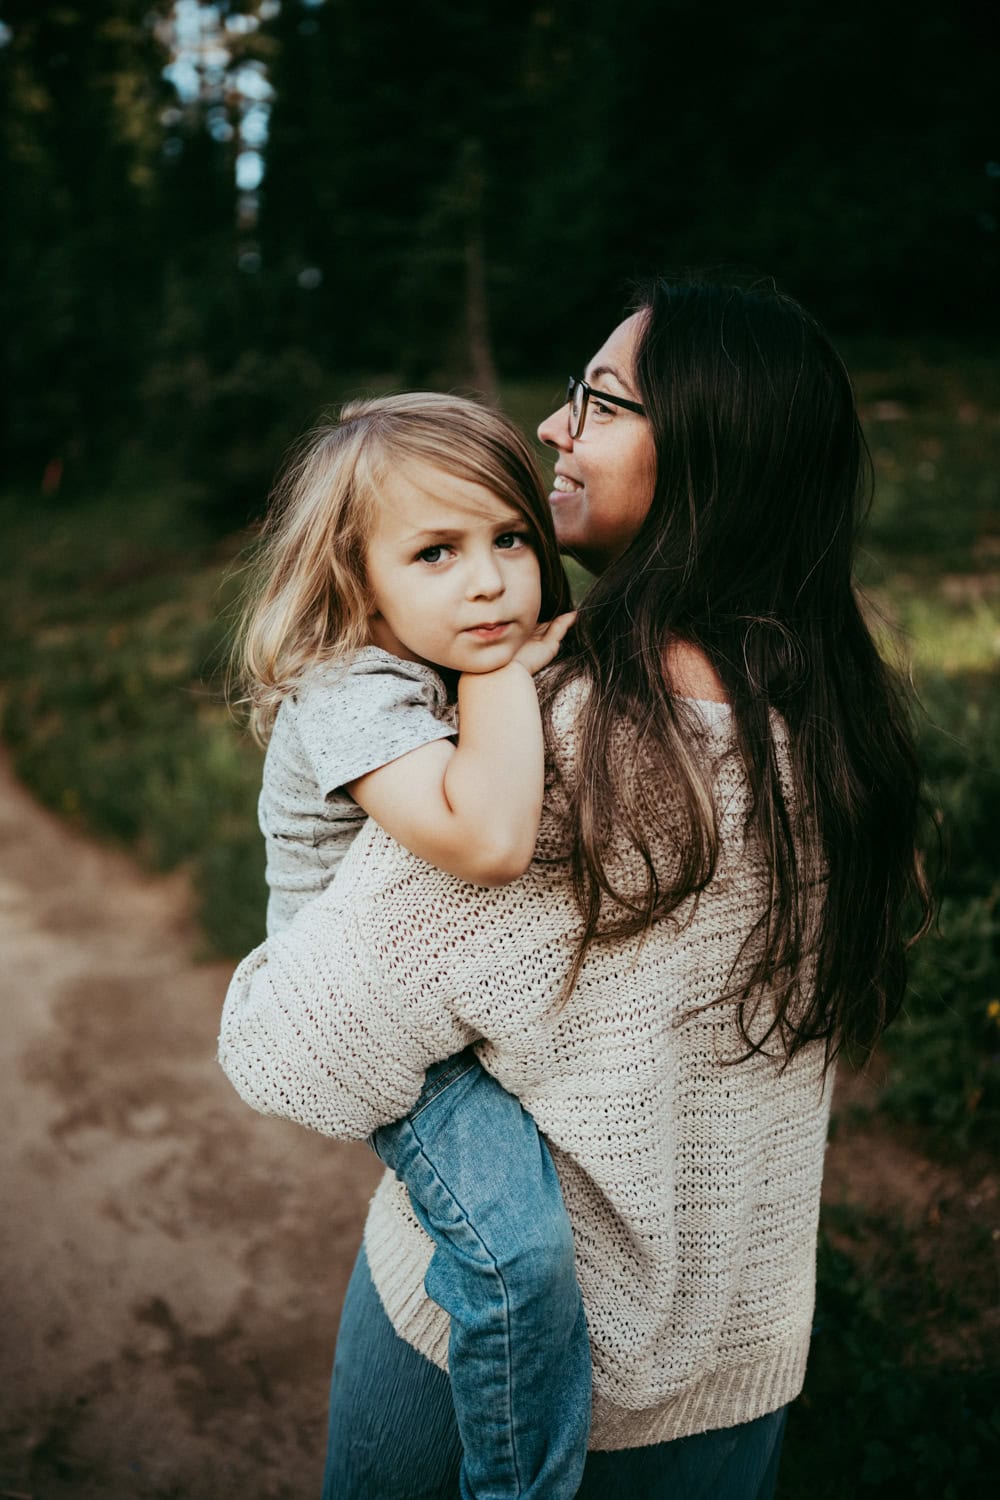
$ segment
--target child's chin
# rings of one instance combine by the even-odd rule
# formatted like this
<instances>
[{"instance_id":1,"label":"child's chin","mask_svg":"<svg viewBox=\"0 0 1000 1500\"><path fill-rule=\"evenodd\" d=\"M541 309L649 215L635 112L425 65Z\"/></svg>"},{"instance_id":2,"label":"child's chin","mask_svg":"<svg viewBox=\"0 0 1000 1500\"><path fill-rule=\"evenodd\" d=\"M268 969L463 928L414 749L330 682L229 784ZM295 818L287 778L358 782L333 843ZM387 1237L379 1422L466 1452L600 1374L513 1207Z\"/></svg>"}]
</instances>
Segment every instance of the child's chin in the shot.
<instances>
[{"instance_id":1,"label":"child's chin","mask_svg":"<svg viewBox=\"0 0 1000 1500\"><path fill-rule=\"evenodd\" d=\"M522 642L518 641L511 643L505 640L494 644L485 644L478 649L467 654L466 658L460 666L456 664L455 670L474 673L483 673L496 670L508 664L514 657Z\"/></svg>"}]
</instances>

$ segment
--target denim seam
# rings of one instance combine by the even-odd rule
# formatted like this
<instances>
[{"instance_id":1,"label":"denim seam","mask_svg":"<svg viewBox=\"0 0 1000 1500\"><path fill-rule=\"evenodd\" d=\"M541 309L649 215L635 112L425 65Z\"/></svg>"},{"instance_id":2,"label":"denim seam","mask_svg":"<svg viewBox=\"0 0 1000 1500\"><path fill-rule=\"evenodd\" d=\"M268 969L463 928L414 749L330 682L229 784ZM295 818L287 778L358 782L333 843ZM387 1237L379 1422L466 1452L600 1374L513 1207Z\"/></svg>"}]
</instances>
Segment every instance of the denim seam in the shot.
<instances>
[{"instance_id":1,"label":"denim seam","mask_svg":"<svg viewBox=\"0 0 1000 1500\"><path fill-rule=\"evenodd\" d=\"M473 1059L464 1061L436 1077L429 1091L422 1094L414 1108L409 1113L410 1120L416 1119L431 1103L435 1101L444 1090L452 1085L478 1065L477 1061Z\"/></svg>"},{"instance_id":2,"label":"denim seam","mask_svg":"<svg viewBox=\"0 0 1000 1500\"><path fill-rule=\"evenodd\" d=\"M511 1467L518 1494L523 1488L516 1451L511 1390L513 1382L512 1375L509 1299L509 1293L502 1273L494 1257L468 1218L462 1205L452 1192L424 1150L420 1136L413 1126L411 1117L410 1127L419 1148L421 1156L450 1199L460 1210L466 1225L482 1248L492 1266L502 1290L505 1315L505 1331L504 1335L506 1372L507 1418Z\"/></svg>"}]
</instances>

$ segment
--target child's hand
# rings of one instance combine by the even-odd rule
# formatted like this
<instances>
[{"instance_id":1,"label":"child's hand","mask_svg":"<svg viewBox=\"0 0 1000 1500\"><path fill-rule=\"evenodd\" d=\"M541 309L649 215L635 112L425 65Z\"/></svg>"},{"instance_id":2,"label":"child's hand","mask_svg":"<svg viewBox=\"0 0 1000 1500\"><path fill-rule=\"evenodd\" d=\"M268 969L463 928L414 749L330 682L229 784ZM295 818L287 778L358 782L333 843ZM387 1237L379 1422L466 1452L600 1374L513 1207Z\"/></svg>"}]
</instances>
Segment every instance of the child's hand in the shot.
<instances>
[{"instance_id":1,"label":"child's hand","mask_svg":"<svg viewBox=\"0 0 1000 1500\"><path fill-rule=\"evenodd\" d=\"M511 659L520 663L533 676L549 664L557 655L561 642L577 617L576 610L557 616L552 620L538 626Z\"/></svg>"}]
</instances>

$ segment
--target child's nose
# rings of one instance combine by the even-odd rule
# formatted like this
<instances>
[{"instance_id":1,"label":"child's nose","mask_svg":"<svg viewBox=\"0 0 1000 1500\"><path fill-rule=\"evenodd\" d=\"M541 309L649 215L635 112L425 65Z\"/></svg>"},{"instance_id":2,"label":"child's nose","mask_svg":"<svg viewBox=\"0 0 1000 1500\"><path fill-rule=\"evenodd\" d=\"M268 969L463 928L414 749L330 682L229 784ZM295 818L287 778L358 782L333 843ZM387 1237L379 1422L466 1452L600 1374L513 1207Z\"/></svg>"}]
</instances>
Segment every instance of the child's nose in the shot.
<instances>
[{"instance_id":1,"label":"child's nose","mask_svg":"<svg viewBox=\"0 0 1000 1500\"><path fill-rule=\"evenodd\" d=\"M504 591L503 574L492 552L477 559L473 566L469 582L470 597L495 598Z\"/></svg>"}]
</instances>

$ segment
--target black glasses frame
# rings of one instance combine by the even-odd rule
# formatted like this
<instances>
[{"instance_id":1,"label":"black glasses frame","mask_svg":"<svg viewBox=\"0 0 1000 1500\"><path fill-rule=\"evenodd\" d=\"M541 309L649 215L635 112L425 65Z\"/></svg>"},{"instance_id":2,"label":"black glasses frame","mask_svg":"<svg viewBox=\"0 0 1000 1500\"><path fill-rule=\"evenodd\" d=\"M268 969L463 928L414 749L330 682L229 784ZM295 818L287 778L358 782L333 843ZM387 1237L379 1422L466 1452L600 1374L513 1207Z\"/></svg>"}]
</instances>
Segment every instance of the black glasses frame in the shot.
<instances>
[{"instance_id":1,"label":"black glasses frame","mask_svg":"<svg viewBox=\"0 0 1000 1500\"><path fill-rule=\"evenodd\" d=\"M580 436L585 424L589 400L591 396L641 415L646 416L644 407L639 403L595 389L584 379L571 376L568 381L566 399L570 409L569 416L570 437L574 440ZM579 410L575 412L576 394L578 390L582 391Z\"/></svg>"}]
</instances>

